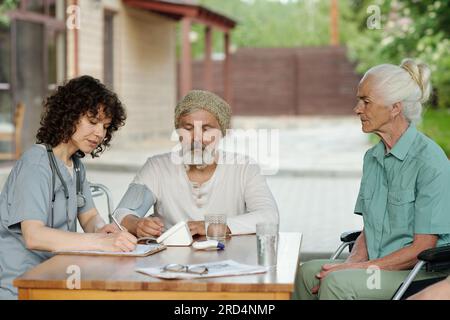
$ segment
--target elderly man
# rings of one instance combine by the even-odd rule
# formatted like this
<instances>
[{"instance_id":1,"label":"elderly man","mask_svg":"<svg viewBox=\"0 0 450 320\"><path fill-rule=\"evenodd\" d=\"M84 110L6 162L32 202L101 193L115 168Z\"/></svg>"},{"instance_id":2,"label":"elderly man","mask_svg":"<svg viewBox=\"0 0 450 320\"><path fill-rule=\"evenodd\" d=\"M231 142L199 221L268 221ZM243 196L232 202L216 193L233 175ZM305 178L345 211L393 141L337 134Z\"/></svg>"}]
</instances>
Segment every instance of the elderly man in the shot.
<instances>
[{"instance_id":1,"label":"elderly man","mask_svg":"<svg viewBox=\"0 0 450 320\"><path fill-rule=\"evenodd\" d=\"M363 216L364 226L363 231L356 241L352 252L346 261L315 260L307 262L300 267L296 282L296 290L294 298L305 299L390 299L416 262L418 254L425 249L450 243L450 163L443 151L437 144L421 133L417 131L414 125L421 117L422 105L428 98L430 93L430 71L425 64L416 64L412 59L405 59L400 66L385 64L374 67L366 73L359 84L357 96L359 101L354 110L361 120L364 133L375 133L381 138L380 142L369 150L364 157L363 174L359 193L354 212ZM421 271L417 279L442 276L446 274L436 272L432 274Z\"/></svg>"},{"instance_id":2,"label":"elderly man","mask_svg":"<svg viewBox=\"0 0 450 320\"><path fill-rule=\"evenodd\" d=\"M228 233L233 235L254 233L257 222L271 222L278 223L278 211L277 206L264 178L260 173L258 165L251 163L248 158L242 158L237 155L219 151L217 147L221 138L230 127L231 109L227 103L215 94L206 91L192 90L175 107L175 125L182 145L181 154L177 151L151 157L138 172L121 201L115 213L117 220L133 234L139 237L158 236L166 229L181 221L187 221L192 235L205 235L204 215L210 213L221 213L227 215ZM145 216L154 204L154 213L150 218Z\"/></svg>"}]
</instances>

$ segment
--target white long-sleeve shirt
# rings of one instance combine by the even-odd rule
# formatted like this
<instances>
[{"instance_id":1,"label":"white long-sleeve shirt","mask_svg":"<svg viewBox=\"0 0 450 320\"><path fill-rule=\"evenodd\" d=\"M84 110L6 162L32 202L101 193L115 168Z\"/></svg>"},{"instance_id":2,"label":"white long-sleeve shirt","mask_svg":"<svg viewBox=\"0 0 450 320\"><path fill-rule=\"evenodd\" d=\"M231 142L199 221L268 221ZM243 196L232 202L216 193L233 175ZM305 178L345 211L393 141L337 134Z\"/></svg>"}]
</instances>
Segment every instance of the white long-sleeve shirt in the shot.
<instances>
[{"instance_id":1,"label":"white long-sleeve shirt","mask_svg":"<svg viewBox=\"0 0 450 320\"><path fill-rule=\"evenodd\" d=\"M250 162L250 160L234 154L227 153L227 159L240 159L239 163L227 164L218 164L212 177L204 183L199 185L189 180L184 164L176 164L171 158L171 152L150 157L136 175L132 184L144 185L151 191L154 202L154 215L162 219L167 229L181 221L195 221L204 220L204 214L226 214L228 226L233 234L242 234L255 233L256 224L260 222L268 222L279 223L278 209L272 194L267 185L265 177L261 175L259 166ZM119 207L116 211L116 216L119 223L127 214L133 214L139 217L146 214Z\"/></svg>"}]
</instances>

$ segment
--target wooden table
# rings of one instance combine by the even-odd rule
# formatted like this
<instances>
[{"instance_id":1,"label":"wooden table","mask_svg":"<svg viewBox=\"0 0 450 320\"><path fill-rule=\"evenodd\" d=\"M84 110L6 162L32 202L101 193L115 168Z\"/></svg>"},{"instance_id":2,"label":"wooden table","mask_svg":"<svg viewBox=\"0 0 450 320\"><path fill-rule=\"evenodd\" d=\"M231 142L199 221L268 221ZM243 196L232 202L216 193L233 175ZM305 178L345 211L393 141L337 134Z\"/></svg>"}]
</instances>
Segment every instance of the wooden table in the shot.
<instances>
[{"instance_id":1,"label":"wooden table","mask_svg":"<svg viewBox=\"0 0 450 320\"><path fill-rule=\"evenodd\" d=\"M299 262L299 254L302 236L300 233L280 233L278 253L278 263L277 268L264 274L189 280L161 280L136 272L135 268L163 265L170 263L192 264L232 259L243 264L257 264L256 235L235 236L226 240L226 248L222 251L197 251L190 247L170 247L163 251L147 257L117 257L57 255L32 269L15 279L14 284L19 290L19 299L205 299L290 299L294 286L295 276ZM67 289L67 279L71 274L67 267L75 265L79 266L81 273L81 289Z\"/></svg>"}]
</instances>

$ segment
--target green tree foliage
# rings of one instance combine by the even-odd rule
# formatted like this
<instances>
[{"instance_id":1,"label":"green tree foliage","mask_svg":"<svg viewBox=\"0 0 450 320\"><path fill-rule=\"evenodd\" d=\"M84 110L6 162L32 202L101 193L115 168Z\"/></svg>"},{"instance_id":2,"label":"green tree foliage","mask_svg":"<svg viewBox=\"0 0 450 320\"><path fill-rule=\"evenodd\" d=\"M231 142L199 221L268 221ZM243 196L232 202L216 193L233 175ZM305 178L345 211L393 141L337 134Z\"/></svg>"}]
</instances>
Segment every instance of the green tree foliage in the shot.
<instances>
[{"instance_id":1,"label":"green tree foliage","mask_svg":"<svg viewBox=\"0 0 450 320\"><path fill-rule=\"evenodd\" d=\"M372 66L381 63L399 64L402 59L408 57L416 58L429 64L432 70L432 82L436 93L433 105L450 108L450 0L340 0L340 38L342 43L347 44L350 56L357 64L357 71L362 73ZM215 11L220 12L236 20L238 24L232 34L232 44L234 48L249 47L288 47L329 45L329 38L330 0L197 0L198 3ZM194 58L202 58L204 49L203 26L196 24L193 28L198 37L193 43ZM368 19L377 19L373 11L368 11L369 6L378 8L380 12L380 29L368 28ZM214 52L223 52L223 36L218 32L213 32Z\"/></svg>"},{"instance_id":2,"label":"green tree foliage","mask_svg":"<svg viewBox=\"0 0 450 320\"><path fill-rule=\"evenodd\" d=\"M330 0L324 0L198 0L199 4L236 20L238 24L232 33L232 44L234 48L251 47L283 47L316 46L328 45L330 37L329 29L330 21ZM200 25L194 25L193 30L199 36L193 44L194 57L202 58L204 48L204 27ZM213 32L214 52L223 52L223 38L220 32ZM350 34L345 25L341 27L340 37L344 42ZM339 1L341 12L349 12L349 7L347 1Z\"/></svg>"},{"instance_id":3,"label":"green tree foliage","mask_svg":"<svg viewBox=\"0 0 450 320\"><path fill-rule=\"evenodd\" d=\"M5 27L9 25L9 20L7 15L6 14L7 11L14 9L17 7L19 0L4 0L0 1L0 27Z\"/></svg>"},{"instance_id":4,"label":"green tree foliage","mask_svg":"<svg viewBox=\"0 0 450 320\"><path fill-rule=\"evenodd\" d=\"M351 56L357 63L357 70L362 73L372 66L381 63L388 63L399 64L403 58L410 57L426 62L432 70L432 82L436 93L433 105L443 108L450 108L450 0L406 0L402 1L394 0L350 0L351 13L345 17L347 23L355 23L359 31L347 42ZM370 5L375 5L380 9L381 17L381 29L370 29L367 24L367 19L373 19L375 12L368 10Z\"/></svg>"}]
</instances>

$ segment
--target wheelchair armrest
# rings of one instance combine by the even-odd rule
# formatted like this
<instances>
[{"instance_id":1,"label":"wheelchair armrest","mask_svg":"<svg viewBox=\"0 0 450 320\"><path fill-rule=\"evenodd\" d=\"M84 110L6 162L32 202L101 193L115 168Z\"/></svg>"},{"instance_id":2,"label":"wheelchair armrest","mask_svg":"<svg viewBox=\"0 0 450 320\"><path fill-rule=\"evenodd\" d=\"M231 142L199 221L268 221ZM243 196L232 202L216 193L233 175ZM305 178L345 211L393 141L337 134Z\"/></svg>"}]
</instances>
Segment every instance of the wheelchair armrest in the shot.
<instances>
[{"instance_id":1,"label":"wheelchair armrest","mask_svg":"<svg viewBox=\"0 0 450 320\"><path fill-rule=\"evenodd\" d=\"M424 261L428 263L437 263L446 262L450 263L450 245L446 245L446 246L431 248L423 251L418 255L418 259Z\"/></svg>"},{"instance_id":2,"label":"wheelchair armrest","mask_svg":"<svg viewBox=\"0 0 450 320\"><path fill-rule=\"evenodd\" d=\"M340 239L343 242L352 242L356 240L358 238L362 231L349 231L341 234Z\"/></svg>"},{"instance_id":3,"label":"wheelchair armrest","mask_svg":"<svg viewBox=\"0 0 450 320\"><path fill-rule=\"evenodd\" d=\"M90 189L92 197L102 196L105 193L96 185L90 185Z\"/></svg>"}]
</instances>

